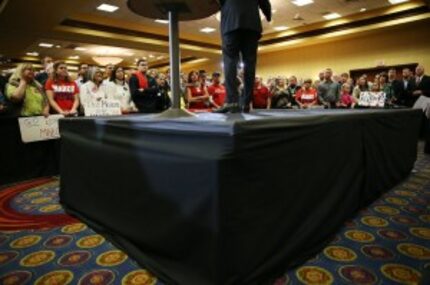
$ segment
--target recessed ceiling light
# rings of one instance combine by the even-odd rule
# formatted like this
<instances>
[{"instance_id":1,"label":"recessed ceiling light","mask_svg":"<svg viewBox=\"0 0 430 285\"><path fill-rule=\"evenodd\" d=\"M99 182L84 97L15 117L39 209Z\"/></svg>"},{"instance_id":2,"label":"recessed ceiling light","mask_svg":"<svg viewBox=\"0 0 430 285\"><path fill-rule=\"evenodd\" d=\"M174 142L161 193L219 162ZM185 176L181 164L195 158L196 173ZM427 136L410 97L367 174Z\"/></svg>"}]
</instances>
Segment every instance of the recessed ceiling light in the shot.
<instances>
[{"instance_id":1,"label":"recessed ceiling light","mask_svg":"<svg viewBox=\"0 0 430 285\"><path fill-rule=\"evenodd\" d=\"M167 24L170 22L167 20L159 19L155 19L157 20L154 20L154 22L162 24Z\"/></svg>"},{"instance_id":2,"label":"recessed ceiling light","mask_svg":"<svg viewBox=\"0 0 430 285\"><path fill-rule=\"evenodd\" d=\"M410 1L408 0L389 0L389 2L393 5L402 3Z\"/></svg>"},{"instance_id":3,"label":"recessed ceiling light","mask_svg":"<svg viewBox=\"0 0 430 285\"><path fill-rule=\"evenodd\" d=\"M88 49L86 48L80 47L76 47L75 50L78 51L85 51Z\"/></svg>"},{"instance_id":4,"label":"recessed ceiling light","mask_svg":"<svg viewBox=\"0 0 430 285\"><path fill-rule=\"evenodd\" d=\"M53 44L47 43L40 43L39 45L40 47L51 48L53 47Z\"/></svg>"},{"instance_id":5,"label":"recessed ceiling light","mask_svg":"<svg viewBox=\"0 0 430 285\"><path fill-rule=\"evenodd\" d=\"M73 56L70 56L69 59L71 59L75 60L79 59L79 56L77 55Z\"/></svg>"},{"instance_id":6,"label":"recessed ceiling light","mask_svg":"<svg viewBox=\"0 0 430 285\"><path fill-rule=\"evenodd\" d=\"M217 30L215 29L216 28L206 27L199 30L204 33L211 33Z\"/></svg>"},{"instance_id":7,"label":"recessed ceiling light","mask_svg":"<svg viewBox=\"0 0 430 285\"><path fill-rule=\"evenodd\" d=\"M57 45L54 47L58 48L61 48L61 45Z\"/></svg>"},{"instance_id":8,"label":"recessed ceiling light","mask_svg":"<svg viewBox=\"0 0 430 285\"><path fill-rule=\"evenodd\" d=\"M322 16L324 17L324 18L328 20L331 20L336 19L341 17L341 15L337 13L328 13Z\"/></svg>"},{"instance_id":9,"label":"recessed ceiling light","mask_svg":"<svg viewBox=\"0 0 430 285\"><path fill-rule=\"evenodd\" d=\"M150 53L149 58L154 58L155 56L151 54ZM146 59L146 57L143 57L143 59Z\"/></svg>"},{"instance_id":10,"label":"recessed ceiling light","mask_svg":"<svg viewBox=\"0 0 430 285\"><path fill-rule=\"evenodd\" d=\"M97 11L98 10L106 12L110 12L110 13L114 12L120 8L117 6L112 5L108 4L106 4L104 3L97 7Z\"/></svg>"},{"instance_id":11,"label":"recessed ceiling light","mask_svg":"<svg viewBox=\"0 0 430 285\"><path fill-rule=\"evenodd\" d=\"M35 57L39 56L39 53L35 52L27 52L26 55L30 56L34 56Z\"/></svg>"},{"instance_id":12,"label":"recessed ceiling light","mask_svg":"<svg viewBox=\"0 0 430 285\"><path fill-rule=\"evenodd\" d=\"M276 9L272 9L272 14L274 14L278 11Z\"/></svg>"},{"instance_id":13,"label":"recessed ceiling light","mask_svg":"<svg viewBox=\"0 0 430 285\"><path fill-rule=\"evenodd\" d=\"M314 3L314 1L312 0L295 0L291 2L293 3L293 4L297 6L303 6L308 5Z\"/></svg>"},{"instance_id":14,"label":"recessed ceiling light","mask_svg":"<svg viewBox=\"0 0 430 285\"><path fill-rule=\"evenodd\" d=\"M288 29L290 27L284 26L278 26L273 28L275 29L273 30L278 31L283 31Z\"/></svg>"},{"instance_id":15,"label":"recessed ceiling light","mask_svg":"<svg viewBox=\"0 0 430 285\"><path fill-rule=\"evenodd\" d=\"M366 8L362 8L361 7L360 12L364 12L368 10Z\"/></svg>"}]
</instances>

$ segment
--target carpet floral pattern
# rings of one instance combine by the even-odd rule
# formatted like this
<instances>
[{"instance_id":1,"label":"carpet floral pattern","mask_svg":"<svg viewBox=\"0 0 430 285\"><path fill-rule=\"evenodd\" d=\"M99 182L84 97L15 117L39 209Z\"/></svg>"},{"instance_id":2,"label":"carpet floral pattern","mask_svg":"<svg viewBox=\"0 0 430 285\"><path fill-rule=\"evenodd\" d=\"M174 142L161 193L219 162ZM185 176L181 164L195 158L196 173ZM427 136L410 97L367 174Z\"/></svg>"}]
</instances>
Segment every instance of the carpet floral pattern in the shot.
<instances>
[{"instance_id":1,"label":"carpet floral pattern","mask_svg":"<svg viewBox=\"0 0 430 285\"><path fill-rule=\"evenodd\" d=\"M66 214L58 202L59 182L57 178L44 178L5 187L0 190L0 284L14 285L19 284L55 285L76 284L139 284L152 285L164 284L149 272L138 265L130 258L84 224ZM291 269L275 281L274 285L304 284L419 284L424 268L430 268L430 158L420 155L413 174L405 181L384 195L367 208L358 213L354 219L346 222L343 228L339 230L332 242L319 254L298 268Z\"/></svg>"}]
</instances>

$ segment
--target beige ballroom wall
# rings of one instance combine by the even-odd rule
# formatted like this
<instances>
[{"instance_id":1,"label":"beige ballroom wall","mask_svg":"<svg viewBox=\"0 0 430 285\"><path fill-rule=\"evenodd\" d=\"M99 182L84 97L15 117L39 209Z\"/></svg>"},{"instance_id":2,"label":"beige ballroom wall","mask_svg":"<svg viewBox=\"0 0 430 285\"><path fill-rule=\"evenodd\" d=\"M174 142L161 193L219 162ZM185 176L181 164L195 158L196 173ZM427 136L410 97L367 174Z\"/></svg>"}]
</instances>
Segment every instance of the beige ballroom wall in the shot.
<instances>
[{"instance_id":1,"label":"beige ballroom wall","mask_svg":"<svg viewBox=\"0 0 430 285\"><path fill-rule=\"evenodd\" d=\"M335 73L347 72L353 69L369 68L376 67L379 62L383 61L387 66L392 65L414 63L421 63L427 68L427 74L430 74L430 21L427 20L393 27L371 32L365 35L361 34L348 39L335 40L327 43L318 44L295 48L290 48L282 51L260 54L257 67L257 74L264 77L282 75L288 76L295 75L300 78L310 77L316 79L319 71L330 66ZM204 69L210 72L221 69L220 61L210 61L194 67L193 69Z\"/></svg>"}]
</instances>

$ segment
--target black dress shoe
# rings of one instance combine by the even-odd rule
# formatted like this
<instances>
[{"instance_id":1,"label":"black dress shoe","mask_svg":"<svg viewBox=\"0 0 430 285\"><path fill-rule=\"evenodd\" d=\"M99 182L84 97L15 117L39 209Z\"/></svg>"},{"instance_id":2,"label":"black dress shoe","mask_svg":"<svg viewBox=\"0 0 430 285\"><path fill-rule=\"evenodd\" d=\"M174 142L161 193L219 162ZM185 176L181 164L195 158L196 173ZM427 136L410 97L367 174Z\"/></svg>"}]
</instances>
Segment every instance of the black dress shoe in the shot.
<instances>
[{"instance_id":1,"label":"black dress shoe","mask_svg":"<svg viewBox=\"0 0 430 285\"><path fill-rule=\"evenodd\" d=\"M250 113L250 107L248 106L244 107L243 106L242 113Z\"/></svg>"},{"instance_id":2,"label":"black dress shoe","mask_svg":"<svg viewBox=\"0 0 430 285\"><path fill-rule=\"evenodd\" d=\"M228 103L226 104L225 104L221 107L215 110L214 113L238 113L240 111L239 106L237 103Z\"/></svg>"}]
</instances>

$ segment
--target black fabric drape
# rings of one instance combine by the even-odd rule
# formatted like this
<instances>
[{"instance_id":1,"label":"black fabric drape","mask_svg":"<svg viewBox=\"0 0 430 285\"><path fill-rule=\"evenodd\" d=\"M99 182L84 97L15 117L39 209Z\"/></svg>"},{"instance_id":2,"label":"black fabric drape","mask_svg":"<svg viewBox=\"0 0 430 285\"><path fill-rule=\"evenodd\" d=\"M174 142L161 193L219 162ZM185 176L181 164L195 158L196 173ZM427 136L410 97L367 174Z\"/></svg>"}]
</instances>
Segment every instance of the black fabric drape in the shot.
<instances>
[{"instance_id":1,"label":"black fabric drape","mask_svg":"<svg viewBox=\"0 0 430 285\"><path fill-rule=\"evenodd\" d=\"M143 116L114 119L91 119L61 120L60 125L62 137L61 189L59 198L69 211L88 222L138 261L170 284L261 284L304 260L320 249L337 229L358 210L398 183L408 175L415 163L421 112L413 110L320 110L316 111L262 112L243 117L238 114L227 115L227 121L207 121L199 119L181 119L174 121L159 121Z\"/></svg>"},{"instance_id":2,"label":"black fabric drape","mask_svg":"<svg viewBox=\"0 0 430 285\"><path fill-rule=\"evenodd\" d=\"M46 176L59 175L60 140L55 140L43 141L24 144L21 139L20 131L17 117L4 116L0 118L0 128L1 132L0 141L0 185Z\"/></svg>"}]
</instances>

